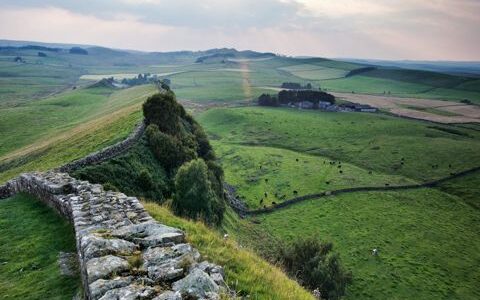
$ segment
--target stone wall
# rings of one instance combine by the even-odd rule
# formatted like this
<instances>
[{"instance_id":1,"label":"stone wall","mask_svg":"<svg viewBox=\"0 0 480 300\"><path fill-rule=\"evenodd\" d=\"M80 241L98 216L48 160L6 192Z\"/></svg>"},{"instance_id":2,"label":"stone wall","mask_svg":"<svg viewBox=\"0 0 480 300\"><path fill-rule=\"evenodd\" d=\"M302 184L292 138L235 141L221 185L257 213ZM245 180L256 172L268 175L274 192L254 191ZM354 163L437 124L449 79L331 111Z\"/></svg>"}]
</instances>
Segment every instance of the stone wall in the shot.
<instances>
[{"instance_id":1,"label":"stone wall","mask_svg":"<svg viewBox=\"0 0 480 300\"><path fill-rule=\"evenodd\" d=\"M146 128L146 125L144 121L141 121L137 126L133 132L125 139L113 145L107 147L99 151L93 153L85 157L66 164L56 169L60 172L71 172L88 165L97 164L112 158L124 152L134 145L142 136Z\"/></svg>"},{"instance_id":2,"label":"stone wall","mask_svg":"<svg viewBox=\"0 0 480 300\"><path fill-rule=\"evenodd\" d=\"M205 261L201 262L201 254L185 241L185 234L181 230L158 223L146 212L142 204L134 197L128 197L121 193L103 190L102 186L75 179L65 173L47 172L23 174L0 187L0 197L5 198L20 192L24 192L32 194L56 210L70 221L74 227L82 280L86 299L203 299L219 299L219 294L227 290L224 280L223 268Z\"/></svg>"}]
</instances>

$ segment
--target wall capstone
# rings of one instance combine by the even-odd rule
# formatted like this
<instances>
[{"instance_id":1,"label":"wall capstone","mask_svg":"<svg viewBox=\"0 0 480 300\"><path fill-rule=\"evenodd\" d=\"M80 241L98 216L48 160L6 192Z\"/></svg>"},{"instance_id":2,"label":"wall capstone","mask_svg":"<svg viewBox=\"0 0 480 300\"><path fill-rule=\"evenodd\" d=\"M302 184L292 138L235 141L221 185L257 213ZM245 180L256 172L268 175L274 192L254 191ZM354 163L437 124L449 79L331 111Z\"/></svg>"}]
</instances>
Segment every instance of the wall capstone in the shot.
<instances>
[{"instance_id":1,"label":"wall capstone","mask_svg":"<svg viewBox=\"0 0 480 300\"><path fill-rule=\"evenodd\" d=\"M122 193L103 190L102 186L75 179L64 173L50 171L43 173L33 173L23 174L0 187L0 198L5 198L20 192L32 194L67 218L74 226L82 280L86 299L102 300L117 299L220 299L219 293L228 290L224 280L225 273L222 267L202 260L199 252L185 241L185 235L183 231L156 222L146 211L136 197L128 197Z\"/></svg>"}]
</instances>

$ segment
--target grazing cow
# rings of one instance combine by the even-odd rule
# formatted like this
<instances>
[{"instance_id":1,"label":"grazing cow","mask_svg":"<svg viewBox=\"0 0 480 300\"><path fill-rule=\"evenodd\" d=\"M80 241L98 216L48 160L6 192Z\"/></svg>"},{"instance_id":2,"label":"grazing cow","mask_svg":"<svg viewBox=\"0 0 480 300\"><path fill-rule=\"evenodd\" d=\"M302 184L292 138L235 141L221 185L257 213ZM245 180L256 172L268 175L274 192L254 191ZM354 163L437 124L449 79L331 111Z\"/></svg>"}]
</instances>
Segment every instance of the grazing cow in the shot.
<instances>
[{"instance_id":1,"label":"grazing cow","mask_svg":"<svg viewBox=\"0 0 480 300\"><path fill-rule=\"evenodd\" d=\"M274 201L272 201L272 205L276 205L276 202Z\"/></svg>"},{"instance_id":2,"label":"grazing cow","mask_svg":"<svg viewBox=\"0 0 480 300\"><path fill-rule=\"evenodd\" d=\"M343 173L342 169L341 171L340 169L339 173Z\"/></svg>"},{"instance_id":3,"label":"grazing cow","mask_svg":"<svg viewBox=\"0 0 480 300\"><path fill-rule=\"evenodd\" d=\"M389 185L389 183L384 183L386 184L384 185L388 187Z\"/></svg>"},{"instance_id":4,"label":"grazing cow","mask_svg":"<svg viewBox=\"0 0 480 300\"><path fill-rule=\"evenodd\" d=\"M262 204L264 200L263 198L261 199L260 200L260 204Z\"/></svg>"},{"instance_id":5,"label":"grazing cow","mask_svg":"<svg viewBox=\"0 0 480 300\"><path fill-rule=\"evenodd\" d=\"M298 160L300 159L296 158L296 162L300 161Z\"/></svg>"},{"instance_id":6,"label":"grazing cow","mask_svg":"<svg viewBox=\"0 0 480 300\"><path fill-rule=\"evenodd\" d=\"M265 182L268 183L268 179L266 178L265 177Z\"/></svg>"},{"instance_id":7,"label":"grazing cow","mask_svg":"<svg viewBox=\"0 0 480 300\"><path fill-rule=\"evenodd\" d=\"M372 255L374 256L378 256L378 249L376 248L375 247L372 251Z\"/></svg>"},{"instance_id":8,"label":"grazing cow","mask_svg":"<svg viewBox=\"0 0 480 300\"><path fill-rule=\"evenodd\" d=\"M297 195L298 193L295 189L293 192L294 195Z\"/></svg>"},{"instance_id":9,"label":"grazing cow","mask_svg":"<svg viewBox=\"0 0 480 300\"><path fill-rule=\"evenodd\" d=\"M268 196L267 192L264 192L264 196L267 197Z\"/></svg>"},{"instance_id":10,"label":"grazing cow","mask_svg":"<svg viewBox=\"0 0 480 300\"><path fill-rule=\"evenodd\" d=\"M327 185L331 183L328 181L325 182Z\"/></svg>"}]
</instances>

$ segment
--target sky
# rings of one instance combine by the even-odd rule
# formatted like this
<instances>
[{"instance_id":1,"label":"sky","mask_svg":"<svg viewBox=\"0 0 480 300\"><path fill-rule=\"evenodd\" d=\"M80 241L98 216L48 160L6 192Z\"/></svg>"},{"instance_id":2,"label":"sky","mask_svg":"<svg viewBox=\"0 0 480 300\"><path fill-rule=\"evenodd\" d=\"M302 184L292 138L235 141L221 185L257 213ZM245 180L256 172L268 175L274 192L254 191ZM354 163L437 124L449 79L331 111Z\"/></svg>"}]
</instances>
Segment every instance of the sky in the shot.
<instances>
[{"instance_id":1,"label":"sky","mask_svg":"<svg viewBox=\"0 0 480 300\"><path fill-rule=\"evenodd\" d=\"M460 60L467 61L480 60L480 0L275 0L80 0L76 1L62 0L0 0L0 39L21 40L98 45L115 48L154 51L201 50L226 47L244 50L248 49L294 56L313 56L343 58L357 58L429 60Z\"/></svg>"}]
</instances>

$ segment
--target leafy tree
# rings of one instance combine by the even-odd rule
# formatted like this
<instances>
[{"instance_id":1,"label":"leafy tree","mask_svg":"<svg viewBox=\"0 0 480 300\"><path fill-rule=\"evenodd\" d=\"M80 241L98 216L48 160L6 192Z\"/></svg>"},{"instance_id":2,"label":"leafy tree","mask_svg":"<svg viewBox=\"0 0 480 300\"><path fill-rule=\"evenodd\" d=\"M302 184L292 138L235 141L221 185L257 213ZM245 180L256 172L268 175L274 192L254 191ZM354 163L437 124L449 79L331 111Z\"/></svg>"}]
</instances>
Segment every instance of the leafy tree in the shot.
<instances>
[{"instance_id":1,"label":"leafy tree","mask_svg":"<svg viewBox=\"0 0 480 300\"><path fill-rule=\"evenodd\" d=\"M280 259L290 276L294 277L304 286L313 290L318 288L323 299L340 299L345 293L347 285L352 282L352 278L351 274L342 268L338 255L332 252L333 246L331 243L322 243L312 237L308 239L301 239L294 242L280 251Z\"/></svg>"},{"instance_id":2,"label":"leafy tree","mask_svg":"<svg viewBox=\"0 0 480 300\"><path fill-rule=\"evenodd\" d=\"M155 124L163 132L170 135L177 135L180 131L180 118L186 114L182 106L176 102L174 94L171 92L166 92L164 93L159 93L149 97L143 105L143 111L147 124Z\"/></svg>"},{"instance_id":3,"label":"leafy tree","mask_svg":"<svg viewBox=\"0 0 480 300\"><path fill-rule=\"evenodd\" d=\"M175 177L175 188L176 192L173 199L172 206L175 213L182 216L186 216L195 219L200 218L204 219L207 223L214 224L218 224L222 221L225 208L224 202L218 198L213 188L209 178L207 164L201 159L196 159L182 165L179 169Z\"/></svg>"},{"instance_id":4,"label":"leafy tree","mask_svg":"<svg viewBox=\"0 0 480 300\"><path fill-rule=\"evenodd\" d=\"M262 94L258 99L258 104L261 106L278 106L279 104L277 98L268 94Z\"/></svg>"},{"instance_id":5,"label":"leafy tree","mask_svg":"<svg viewBox=\"0 0 480 300\"><path fill-rule=\"evenodd\" d=\"M150 147L155 156L164 168L170 171L180 166L185 162L190 160L196 158L196 153L190 149L183 146L181 142L175 137L171 135L166 134L160 131L157 125L152 124L147 127L146 133Z\"/></svg>"}]
</instances>

